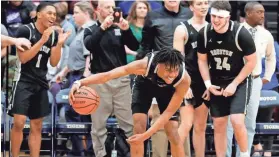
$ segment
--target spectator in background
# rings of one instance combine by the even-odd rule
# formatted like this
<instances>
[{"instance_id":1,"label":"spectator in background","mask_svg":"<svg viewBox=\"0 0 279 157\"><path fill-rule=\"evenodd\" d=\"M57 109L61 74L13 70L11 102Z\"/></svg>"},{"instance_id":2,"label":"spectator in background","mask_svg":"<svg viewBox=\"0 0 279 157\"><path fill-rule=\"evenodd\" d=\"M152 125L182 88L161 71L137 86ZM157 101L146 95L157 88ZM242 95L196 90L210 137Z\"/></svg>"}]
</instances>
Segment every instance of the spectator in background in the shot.
<instances>
[{"instance_id":1,"label":"spectator in background","mask_svg":"<svg viewBox=\"0 0 279 157\"><path fill-rule=\"evenodd\" d=\"M256 157L260 155L260 156L271 157L272 153L268 150L272 150L273 138L275 137L271 136L268 136L267 139L262 140L264 141L261 141L261 137L258 135L256 135L255 134L253 143L254 147L254 152L252 156L254 156ZM270 82L264 84L262 90L273 90L277 92L278 92L278 79L275 73L279 71L279 46L277 41L274 41L274 45L276 58L276 67L275 72L272 76ZM256 121L258 123L266 123L271 122L272 117L274 109L273 107L269 108L259 108ZM265 63L267 59L265 56L261 56L262 60L262 71L261 76L263 79L265 72ZM263 27L267 28L267 21L265 20ZM264 146L260 143L263 142ZM274 120L278 122L275 118Z\"/></svg>"},{"instance_id":2,"label":"spectator in background","mask_svg":"<svg viewBox=\"0 0 279 157\"><path fill-rule=\"evenodd\" d=\"M259 135L255 135L254 138L253 144L255 153L253 153L253 156L258 157L260 156L271 157L272 154L271 154L270 150L272 150L273 138L273 136L269 136L262 141ZM272 107L270 108L259 108L256 121L258 123L270 123L272 118L274 108ZM274 73L271 78L270 82L264 84L262 90L273 90L277 92L278 92L278 80L276 76L276 73ZM265 66L266 58L265 56L261 56L262 58L262 71L261 76L263 79L265 72ZM279 50L276 51L276 71L279 71ZM263 142L264 146L261 145L261 142Z\"/></svg>"},{"instance_id":3,"label":"spectator in background","mask_svg":"<svg viewBox=\"0 0 279 157\"><path fill-rule=\"evenodd\" d=\"M256 66L252 72L252 88L251 97L246 107L247 111L245 115L245 125L247 130L248 150L249 156L252 145L255 133L256 123L256 117L257 117L260 100L261 89L263 84L270 82L272 76L275 70L276 61L275 54L274 45L274 41L273 37L270 32L262 27L264 23L264 16L265 10L262 4L255 2L248 2L245 6L245 21L243 25L250 33L256 46L257 62ZM230 119L228 123L227 134L227 157L231 157L232 149L232 144L233 132L238 132L232 128L234 127ZM261 61L263 56L265 56L265 66L264 77L261 78L260 76L262 72L262 63ZM239 156L240 152L239 146L237 146L236 156ZM231 114L230 118L233 116Z\"/></svg>"},{"instance_id":4,"label":"spectator in background","mask_svg":"<svg viewBox=\"0 0 279 157\"><path fill-rule=\"evenodd\" d=\"M132 8L132 4L136 1L138 0L130 0L128 1L124 1L119 3L118 6L119 7L121 8L123 15L124 18L128 16L130 8ZM162 4L159 2L161 1L157 2L153 0L146 0L150 5L151 9L154 10L158 9L162 7Z\"/></svg>"},{"instance_id":5,"label":"spectator in background","mask_svg":"<svg viewBox=\"0 0 279 157\"><path fill-rule=\"evenodd\" d=\"M63 69L58 75L56 79L57 83L52 86L52 90L56 93L61 89L61 84L63 88L68 88L72 86L73 82L82 78L86 77L90 75L89 65L90 65L90 55L89 51L85 48L83 39L85 27L86 28L96 23L93 20L93 8L89 2L78 2L74 4L74 11L73 18L77 27L78 27L77 33L69 47L69 57L67 61L67 66L63 68ZM83 148L82 144L81 135L71 135L72 147L73 145L71 155L78 156L82 156L81 151L86 150L92 147L92 143L89 139L91 138L87 136L87 148ZM67 122L91 122L90 116L84 116L80 115L74 111L72 107L68 106L65 106L65 117ZM67 82L62 83L65 77L67 78Z\"/></svg>"},{"instance_id":6,"label":"spectator in background","mask_svg":"<svg viewBox=\"0 0 279 157\"><path fill-rule=\"evenodd\" d=\"M97 9L98 19L97 24L85 29L84 40L85 47L89 50L92 56L91 59L91 71L92 75L109 71L113 69L127 64L125 48L125 45L134 51L138 49L138 43L131 30L127 21L121 17L119 23L113 23L113 9L115 6L114 0L99 0ZM92 129L91 133L92 137L94 150L96 157L103 157L108 154L105 149L105 142L107 137L106 122L109 116L113 114L115 115L121 129L123 129L126 136L129 137L133 134L133 121L131 107L131 97L130 78L127 76L111 80L103 84L95 84L91 86L100 96L100 104L96 112L91 115L92 123Z\"/></svg>"},{"instance_id":7,"label":"spectator in background","mask_svg":"<svg viewBox=\"0 0 279 157\"><path fill-rule=\"evenodd\" d=\"M72 32L68 39L67 40L65 44L68 46L70 46L71 42L72 42L76 35L76 31L74 26L69 22L65 19L67 14L68 14L68 10L67 5L63 4L65 3L60 2L58 3L54 3L55 8L56 6L57 13L57 17L56 21L58 25L60 25L63 29L65 31L70 31Z\"/></svg>"},{"instance_id":8,"label":"spectator in background","mask_svg":"<svg viewBox=\"0 0 279 157\"><path fill-rule=\"evenodd\" d=\"M142 41L142 29L144 25L145 18L147 14L151 9L150 5L147 1L143 0L144 1L135 1L131 6L129 14L127 18L128 22L129 22L130 28L133 34L136 38L139 43ZM130 50L126 45L125 48L127 55L127 63L129 63L135 60L135 56L137 55L137 51L134 51ZM132 86L135 75L130 75L131 79L131 88Z\"/></svg>"},{"instance_id":9,"label":"spectator in background","mask_svg":"<svg viewBox=\"0 0 279 157\"><path fill-rule=\"evenodd\" d=\"M3 2L1 1L2 6L0 7L2 8L1 13L1 23L4 24L7 29L10 36L15 37L15 34L17 30L22 24L29 24L36 15L36 11L35 10L36 8L34 4L30 1L16 0L18 1L9 1Z\"/></svg>"}]
</instances>

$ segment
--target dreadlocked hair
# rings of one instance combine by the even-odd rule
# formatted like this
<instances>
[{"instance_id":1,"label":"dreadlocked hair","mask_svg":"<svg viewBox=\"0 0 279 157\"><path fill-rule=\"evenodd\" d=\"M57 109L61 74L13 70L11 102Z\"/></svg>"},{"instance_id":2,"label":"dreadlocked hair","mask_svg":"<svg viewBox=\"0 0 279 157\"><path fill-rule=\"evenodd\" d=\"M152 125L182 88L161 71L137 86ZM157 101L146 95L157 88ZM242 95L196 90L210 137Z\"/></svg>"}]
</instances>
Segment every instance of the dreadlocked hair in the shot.
<instances>
[{"instance_id":1,"label":"dreadlocked hair","mask_svg":"<svg viewBox=\"0 0 279 157\"><path fill-rule=\"evenodd\" d=\"M164 64L172 69L174 69L180 66L184 62L184 58L181 52L175 49L171 48L163 48L154 56L154 60L153 58L154 63L159 64L161 63Z\"/></svg>"}]
</instances>

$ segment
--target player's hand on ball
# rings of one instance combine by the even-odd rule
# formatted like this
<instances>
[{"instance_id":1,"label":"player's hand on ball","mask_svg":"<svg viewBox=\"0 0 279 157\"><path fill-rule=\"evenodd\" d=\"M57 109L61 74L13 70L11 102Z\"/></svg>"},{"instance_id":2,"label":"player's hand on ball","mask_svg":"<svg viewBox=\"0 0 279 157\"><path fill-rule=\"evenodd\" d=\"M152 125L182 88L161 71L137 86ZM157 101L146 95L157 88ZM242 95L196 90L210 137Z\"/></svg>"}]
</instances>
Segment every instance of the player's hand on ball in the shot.
<instances>
[{"instance_id":1,"label":"player's hand on ball","mask_svg":"<svg viewBox=\"0 0 279 157\"><path fill-rule=\"evenodd\" d=\"M223 89L222 87L221 91L219 86L212 85L209 87L209 91L213 94L217 96L218 96L222 95L224 90Z\"/></svg>"},{"instance_id":2,"label":"player's hand on ball","mask_svg":"<svg viewBox=\"0 0 279 157\"><path fill-rule=\"evenodd\" d=\"M69 101L71 105L72 105L75 99L74 94L75 92L79 92L78 91L81 86L80 82L78 81L76 81L72 86L72 87L69 94Z\"/></svg>"},{"instance_id":3,"label":"player's hand on ball","mask_svg":"<svg viewBox=\"0 0 279 157\"><path fill-rule=\"evenodd\" d=\"M15 44L16 48L20 50L20 51L24 51L30 49L31 47L31 43L28 39L22 38L16 38L16 40Z\"/></svg>"},{"instance_id":4,"label":"player's hand on ball","mask_svg":"<svg viewBox=\"0 0 279 157\"><path fill-rule=\"evenodd\" d=\"M143 134L138 134L134 135L128 138L127 141L129 144L139 144L143 143L146 139L144 138Z\"/></svg>"},{"instance_id":5,"label":"player's hand on ball","mask_svg":"<svg viewBox=\"0 0 279 157\"><path fill-rule=\"evenodd\" d=\"M224 91L223 94L224 97L228 97L234 95L235 92L237 87L237 84L236 84L232 82L232 83L229 84Z\"/></svg>"},{"instance_id":6,"label":"player's hand on ball","mask_svg":"<svg viewBox=\"0 0 279 157\"><path fill-rule=\"evenodd\" d=\"M202 96L203 99L209 101L210 99L210 91L209 90L205 90Z\"/></svg>"}]
</instances>

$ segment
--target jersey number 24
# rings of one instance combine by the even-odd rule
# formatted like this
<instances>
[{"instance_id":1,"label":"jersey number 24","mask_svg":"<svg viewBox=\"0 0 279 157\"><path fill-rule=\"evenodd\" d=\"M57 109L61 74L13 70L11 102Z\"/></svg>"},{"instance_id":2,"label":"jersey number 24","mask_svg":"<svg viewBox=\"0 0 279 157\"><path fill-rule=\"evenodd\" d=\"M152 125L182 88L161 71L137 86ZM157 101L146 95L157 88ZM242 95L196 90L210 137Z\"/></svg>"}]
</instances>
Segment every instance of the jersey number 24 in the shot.
<instances>
[{"instance_id":1,"label":"jersey number 24","mask_svg":"<svg viewBox=\"0 0 279 157\"><path fill-rule=\"evenodd\" d=\"M225 70L230 71L231 66L229 66L231 65L227 63L228 59L228 57L224 57L222 62L222 58L214 58L214 59L216 62L216 69L220 70L227 69Z\"/></svg>"}]
</instances>

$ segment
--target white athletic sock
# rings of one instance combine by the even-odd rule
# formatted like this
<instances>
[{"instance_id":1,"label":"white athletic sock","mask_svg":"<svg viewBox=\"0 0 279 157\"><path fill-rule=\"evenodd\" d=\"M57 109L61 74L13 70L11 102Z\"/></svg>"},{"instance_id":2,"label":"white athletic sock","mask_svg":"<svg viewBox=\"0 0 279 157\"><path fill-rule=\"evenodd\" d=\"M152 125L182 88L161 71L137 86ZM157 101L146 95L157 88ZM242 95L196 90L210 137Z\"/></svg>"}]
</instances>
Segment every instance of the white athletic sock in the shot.
<instances>
[{"instance_id":1,"label":"white athletic sock","mask_svg":"<svg viewBox=\"0 0 279 157\"><path fill-rule=\"evenodd\" d=\"M240 152L240 157L249 157L249 155L248 151L244 152Z\"/></svg>"}]
</instances>

